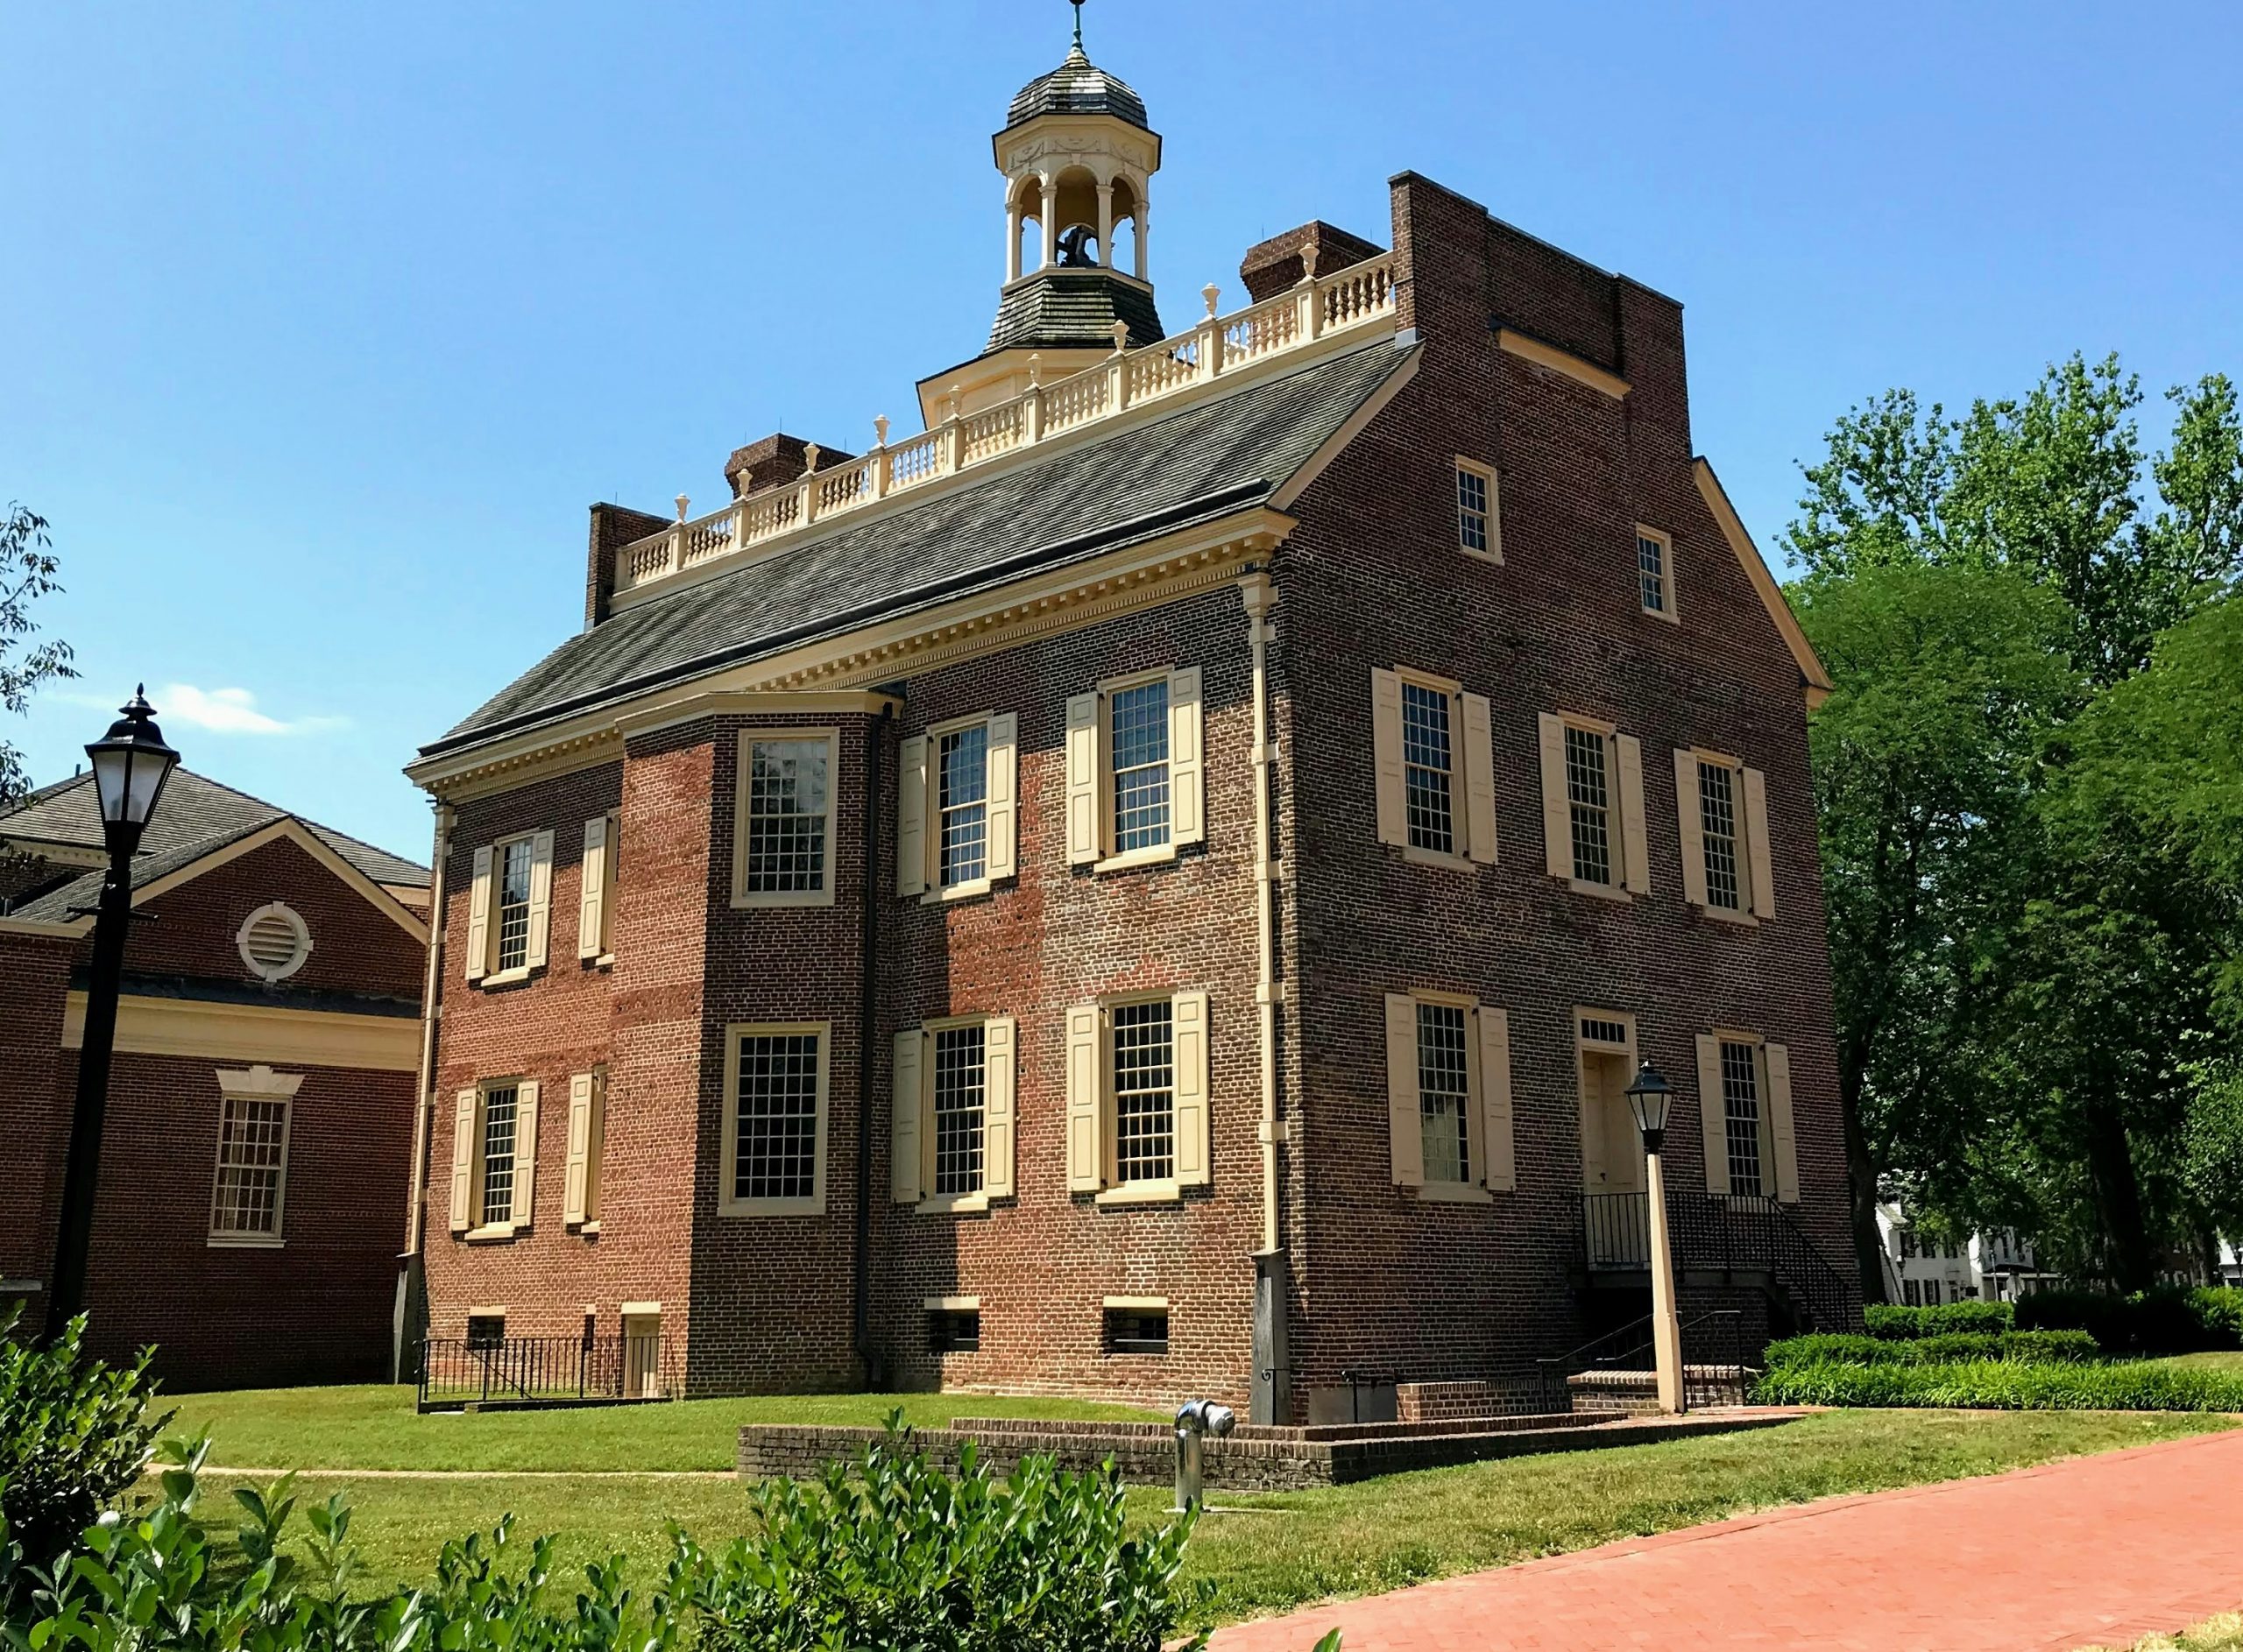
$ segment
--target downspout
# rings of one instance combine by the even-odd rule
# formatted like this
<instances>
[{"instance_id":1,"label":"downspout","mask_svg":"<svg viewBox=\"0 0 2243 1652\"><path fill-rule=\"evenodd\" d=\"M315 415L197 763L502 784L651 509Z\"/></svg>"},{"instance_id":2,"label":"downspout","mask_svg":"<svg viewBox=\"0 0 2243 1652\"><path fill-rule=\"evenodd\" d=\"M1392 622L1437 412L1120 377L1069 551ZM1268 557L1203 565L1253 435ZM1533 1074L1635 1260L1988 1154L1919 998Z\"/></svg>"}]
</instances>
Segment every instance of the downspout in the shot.
<instances>
[{"instance_id":1,"label":"downspout","mask_svg":"<svg viewBox=\"0 0 2243 1652\"><path fill-rule=\"evenodd\" d=\"M881 1378L872 1344L870 1323L870 1257L872 1216L872 1099L875 1067L874 1041L877 1011L878 886L881 759L893 708L886 705L868 727L864 800L864 852L860 942L860 1063L855 1175L856 1211L853 1289L853 1347L865 1387L878 1390Z\"/></svg>"},{"instance_id":2,"label":"downspout","mask_svg":"<svg viewBox=\"0 0 2243 1652\"><path fill-rule=\"evenodd\" d=\"M445 933L445 875L453 815L449 804L435 802L428 923L429 937L423 991L421 1041L408 1215L393 1319L393 1381L403 1381L410 1367L407 1352L414 1338L415 1307L424 1303L425 1273L422 1255L425 1236L428 1155L431 1150L441 1014L441 992Z\"/></svg>"},{"instance_id":3,"label":"downspout","mask_svg":"<svg viewBox=\"0 0 2243 1652\"><path fill-rule=\"evenodd\" d=\"M1268 646L1272 632L1270 614L1277 598L1265 565L1253 565L1239 584L1249 623L1253 741L1251 756L1254 796L1256 1004L1258 1015L1260 1114L1257 1133L1262 1156L1262 1248L1256 1257L1256 1308L1250 1417L1256 1423L1277 1423L1291 1420L1285 1314L1290 1288L1282 1238L1278 1147L1288 1139L1288 1128L1277 1117L1277 1013L1284 992L1277 977L1270 789L1275 754L1270 735L1268 697Z\"/></svg>"}]
</instances>

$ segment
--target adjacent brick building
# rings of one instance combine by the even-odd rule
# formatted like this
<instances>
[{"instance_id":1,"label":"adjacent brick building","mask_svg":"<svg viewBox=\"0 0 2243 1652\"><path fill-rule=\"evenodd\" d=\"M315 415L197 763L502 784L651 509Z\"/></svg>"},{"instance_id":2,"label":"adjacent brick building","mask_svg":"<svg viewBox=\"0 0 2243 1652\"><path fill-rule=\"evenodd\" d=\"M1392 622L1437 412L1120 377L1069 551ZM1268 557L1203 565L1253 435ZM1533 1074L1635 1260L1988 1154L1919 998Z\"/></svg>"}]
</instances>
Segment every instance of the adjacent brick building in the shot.
<instances>
[{"instance_id":1,"label":"adjacent brick building","mask_svg":"<svg viewBox=\"0 0 2243 1652\"><path fill-rule=\"evenodd\" d=\"M398 1192L407 1183L427 935L427 870L183 769L169 780L140 847L88 1272L88 1340L107 1358L159 1345L159 1371L174 1388L371 1379L386 1372L393 1330ZM105 857L90 774L38 792L0 819L0 1303L18 1300L38 1324L53 1258L83 1018L93 907Z\"/></svg>"},{"instance_id":2,"label":"adjacent brick building","mask_svg":"<svg viewBox=\"0 0 2243 1652\"><path fill-rule=\"evenodd\" d=\"M877 437L860 457L781 434L733 455L725 507L701 518L593 506L584 628L422 753L410 773L441 801L440 1022L414 1226L430 1333L440 1341L633 1338L662 1353L624 1384L713 1392L889 1383L1167 1399L1210 1392L1275 1419L1325 1413L1367 1384L1521 1385L1543 1359L1644 1311L1642 1160L1622 1094L1638 1059L1655 1060L1680 1095L1668 1154L1688 1312L1735 1310L1748 1332L1857 1314L1850 1252L1805 717L1827 681L1690 434L1680 306L1539 242L1413 173L1394 179L1390 247L1315 222L1248 251L1248 307L1161 337L1144 248L1158 144L1138 97L1077 50L1015 99L994 150L1007 184L1008 278L985 352L919 383L923 435Z\"/></svg>"}]
</instances>

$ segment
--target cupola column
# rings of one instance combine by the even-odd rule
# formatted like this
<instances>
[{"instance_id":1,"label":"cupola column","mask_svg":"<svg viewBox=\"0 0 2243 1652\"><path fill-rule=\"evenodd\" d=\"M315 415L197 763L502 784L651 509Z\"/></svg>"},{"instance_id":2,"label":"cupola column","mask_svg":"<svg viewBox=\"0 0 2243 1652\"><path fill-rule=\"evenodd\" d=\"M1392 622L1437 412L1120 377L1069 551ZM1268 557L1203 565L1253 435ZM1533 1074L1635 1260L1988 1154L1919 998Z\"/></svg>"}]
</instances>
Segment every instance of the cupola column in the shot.
<instances>
[{"instance_id":1,"label":"cupola column","mask_svg":"<svg viewBox=\"0 0 2243 1652\"><path fill-rule=\"evenodd\" d=\"M1097 228L1099 257L1107 268L1114 268L1113 243L1113 185L1111 180L1102 180L1097 186L1099 206L1099 220Z\"/></svg>"},{"instance_id":2,"label":"cupola column","mask_svg":"<svg viewBox=\"0 0 2243 1652\"><path fill-rule=\"evenodd\" d=\"M1006 208L1006 281L1008 286L1022 276L1020 246L1022 221L1020 194L1008 183Z\"/></svg>"},{"instance_id":3,"label":"cupola column","mask_svg":"<svg viewBox=\"0 0 2243 1652\"><path fill-rule=\"evenodd\" d=\"M1150 201L1143 186L1139 185L1140 192L1135 212L1135 275L1141 280L1149 280Z\"/></svg>"},{"instance_id":4,"label":"cupola column","mask_svg":"<svg viewBox=\"0 0 2243 1652\"><path fill-rule=\"evenodd\" d=\"M1039 268L1048 268L1057 262L1058 206L1058 184L1055 177L1047 174L1042 180L1041 248Z\"/></svg>"}]
</instances>

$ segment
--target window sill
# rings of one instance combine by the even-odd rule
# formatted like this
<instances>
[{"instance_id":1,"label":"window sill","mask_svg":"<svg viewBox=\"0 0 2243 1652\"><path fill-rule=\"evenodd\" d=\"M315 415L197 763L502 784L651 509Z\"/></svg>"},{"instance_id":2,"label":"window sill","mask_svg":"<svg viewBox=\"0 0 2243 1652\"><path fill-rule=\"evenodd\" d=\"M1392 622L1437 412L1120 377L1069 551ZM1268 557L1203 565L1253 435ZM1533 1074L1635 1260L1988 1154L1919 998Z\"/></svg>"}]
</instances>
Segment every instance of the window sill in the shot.
<instances>
[{"instance_id":1,"label":"window sill","mask_svg":"<svg viewBox=\"0 0 2243 1652\"><path fill-rule=\"evenodd\" d=\"M832 907L836 903L835 893L830 888L822 891L746 893L736 891L731 895L730 905L735 910L765 908L805 908Z\"/></svg>"},{"instance_id":2,"label":"window sill","mask_svg":"<svg viewBox=\"0 0 2243 1652\"><path fill-rule=\"evenodd\" d=\"M1098 875L1124 872L1147 866L1173 862L1177 857L1177 844L1172 841L1156 846L1105 857L1092 864L1092 871Z\"/></svg>"},{"instance_id":3,"label":"window sill","mask_svg":"<svg viewBox=\"0 0 2243 1652\"><path fill-rule=\"evenodd\" d=\"M1460 543L1458 548L1461 554L1470 558L1498 566L1504 565L1504 560L1499 547L1487 549L1476 549L1469 546Z\"/></svg>"},{"instance_id":4,"label":"window sill","mask_svg":"<svg viewBox=\"0 0 2243 1652\"><path fill-rule=\"evenodd\" d=\"M1181 1204L1183 1196L1180 1184L1173 1179L1126 1183L1102 1190L1093 1196L1093 1204L1103 1206L1119 1206L1160 1204Z\"/></svg>"},{"instance_id":5,"label":"window sill","mask_svg":"<svg viewBox=\"0 0 2243 1652\"><path fill-rule=\"evenodd\" d=\"M1703 916L1721 922L1747 928L1757 928L1761 920L1757 915L1748 911L1723 908L1708 904L1702 905L1693 902L1696 909Z\"/></svg>"},{"instance_id":6,"label":"window sill","mask_svg":"<svg viewBox=\"0 0 2243 1652\"><path fill-rule=\"evenodd\" d=\"M1428 1182L1415 1189L1417 1197L1423 1202L1486 1204L1494 1204L1494 1195L1482 1186L1469 1184Z\"/></svg>"},{"instance_id":7,"label":"window sill","mask_svg":"<svg viewBox=\"0 0 2243 1652\"><path fill-rule=\"evenodd\" d=\"M216 1249L261 1249L274 1250L285 1247L285 1238L277 1235L228 1234L213 1233L207 1236L207 1247Z\"/></svg>"},{"instance_id":8,"label":"window sill","mask_svg":"<svg viewBox=\"0 0 2243 1652\"><path fill-rule=\"evenodd\" d=\"M1679 626L1679 615L1671 608L1665 610L1656 610L1646 607L1640 610L1644 616L1671 625Z\"/></svg>"},{"instance_id":9,"label":"window sill","mask_svg":"<svg viewBox=\"0 0 2243 1652\"><path fill-rule=\"evenodd\" d=\"M575 1224L570 1230L583 1237L597 1237L602 1232L602 1225L598 1218Z\"/></svg>"},{"instance_id":10,"label":"window sill","mask_svg":"<svg viewBox=\"0 0 2243 1652\"><path fill-rule=\"evenodd\" d=\"M529 965L503 971L487 973L478 978L475 985L486 990L513 985L529 980L534 971Z\"/></svg>"},{"instance_id":11,"label":"window sill","mask_svg":"<svg viewBox=\"0 0 2243 1652\"><path fill-rule=\"evenodd\" d=\"M616 955L612 951L605 951L587 960L589 966L594 969L602 971L612 970L616 961Z\"/></svg>"},{"instance_id":12,"label":"window sill","mask_svg":"<svg viewBox=\"0 0 2243 1652\"><path fill-rule=\"evenodd\" d=\"M1475 864L1467 857L1449 852L1437 851L1413 845L1404 845L1400 855L1405 864L1418 865L1459 872L1470 872L1475 870Z\"/></svg>"},{"instance_id":13,"label":"window sill","mask_svg":"<svg viewBox=\"0 0 2243 1652\"><path fill-rule=\"evenodd\" d=\"M1622 886L1596 883L1575 878L1568 879L1568 886L1572 893L1624 904L1631 900L1633 897L1631 892Z\"/></svg>"},{"instance_id":14,"label":"window sill","mask_svg":"<svg viewBox=\"0 0 2243 1652\"><path fill-rule=\"evenodd\" d=\"M721 1218L747 1218L781 1217L819 1216L824 1213L824 1199L819 1197L731 1201L720 1202L716 1214Z\"/></svg>"},{"instance_id":15,"label":"window sill","mask_svg":"<svg viewBox=\"0 0 2243 1652\"><path fill-rule=\"evenodd\" d=\"M945 887L930 888L919 897L922 905L936 906L956 900L968 900L994 894L994 880L986 878Z\"/></svg>"},{"instance_id":16,"label":"window sill","mask_svg":"<svg viewBox=\"0 0 2243 1652\"><path fill-rule=\"evenodd\" d=\"M472 1228L456 1236L466 1243L492 1243L513 1239L523 1225L510 1222Z\"/></svg>"},{"instance_id":17,"label":"window sill","mask_svg":"<svg viewBox=\"0 0 2243 1652\"><path fill-rule=\"evenodd\" d=\"M930 1197L920 1201L914 1208L915 1213L936 1215L986 1212L989 1208L989 1199L986 1191L969 1194Z\"/></svg>"}]
</instances>

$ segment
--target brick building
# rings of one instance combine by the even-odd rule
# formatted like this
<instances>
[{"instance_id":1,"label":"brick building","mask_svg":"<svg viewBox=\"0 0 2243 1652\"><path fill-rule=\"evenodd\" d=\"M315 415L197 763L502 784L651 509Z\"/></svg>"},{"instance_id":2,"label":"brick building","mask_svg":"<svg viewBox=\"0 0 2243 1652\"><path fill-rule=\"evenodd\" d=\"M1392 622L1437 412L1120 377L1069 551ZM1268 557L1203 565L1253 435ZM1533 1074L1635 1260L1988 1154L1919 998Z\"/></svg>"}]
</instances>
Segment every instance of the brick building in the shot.
<instances>
[{"instance_id":1,"label":"brick building","mask_svg":"<svg viewBox=\"0 0 2243 1652\"><path fill-rule=\"evenodd\" d=\"M986 349L918 384L924 432L852 454L780 434L733 454L724 505L702 516L591 507L584 627L422 753L409 772L439 800L442 1038L429 1082L419 1239L430 1334L444 1340L637 1336L691 1392L890 1383L1155 1398L1206 1391L1277 1419L1327 1411L1352 1379L1502 1386L1645 1307L1642 1162L1622 1092L1638 1059L1655 1059L1682 1096L1670 1150L1686 1310L1737 1312L1749 1331L1857 1315L1858 1287L1824 1259L1850 1253L1805 717L1827 680L1690 433L1680 306L1539 242L1414 173L1394 178L1387 247L1314 222L1246 252L1246 307L1164 328L1149 276L1146 224L1161 148L1137 95L1088 62L1079 47L1015 99L994 150L1006 184L1006 278Z\"/></svg>"},{"instance_id":2,"label":"brick building","mask_svg":"<svg viewBox=\"0 0 2243 1652\"><path fill-rule=\"evenodd\" d=\"M139 851L86 1288L91 1345L111 1359L157 1343L159 1371L173 1387L202 1387L374 1378L385 1370L393 1335L398 1192L407 1182L426 946L427 870L183 769L170 778ZM0 1303L19 1300L37 1324L54 1256L96 901L106 858L91 774L40 790L0 817Z\"/></svg>"}]
</instances>

